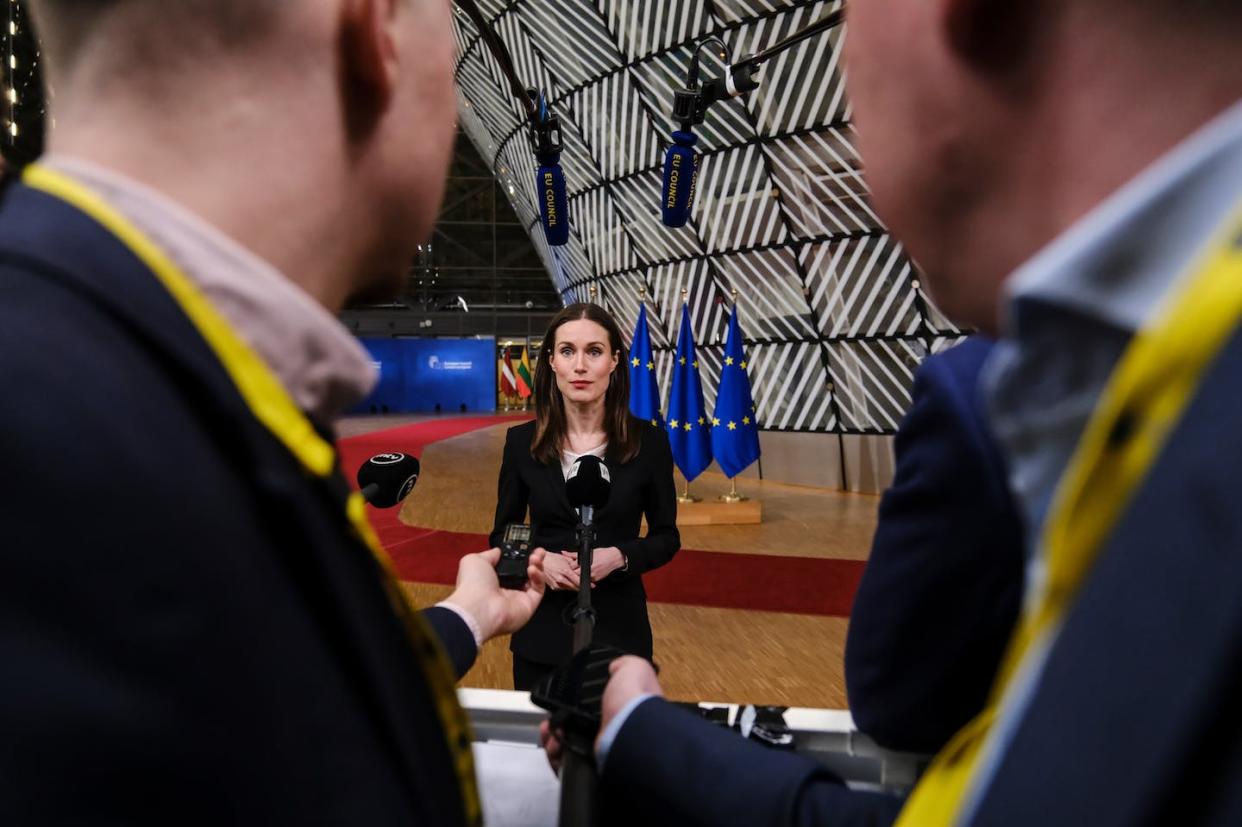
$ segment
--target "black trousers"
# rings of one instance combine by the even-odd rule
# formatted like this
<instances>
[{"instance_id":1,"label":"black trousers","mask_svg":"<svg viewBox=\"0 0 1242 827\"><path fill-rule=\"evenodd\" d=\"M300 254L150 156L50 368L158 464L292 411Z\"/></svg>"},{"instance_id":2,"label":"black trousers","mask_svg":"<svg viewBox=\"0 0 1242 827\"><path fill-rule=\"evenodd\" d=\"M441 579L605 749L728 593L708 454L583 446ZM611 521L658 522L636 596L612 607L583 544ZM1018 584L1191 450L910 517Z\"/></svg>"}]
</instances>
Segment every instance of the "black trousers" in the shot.
<instances>
[{"instance_id":1,"label":"black trousers","mask_svg":"<svg viewBox=\"0 0 1242 827\"><path fill-rule=\"evenodd\" d=\"M514 689L520 691L530 691L556 668L556 664L547 664L527 659L515 653L511 653L513 658L513 671Z\"/></svg>"}]
</instances>

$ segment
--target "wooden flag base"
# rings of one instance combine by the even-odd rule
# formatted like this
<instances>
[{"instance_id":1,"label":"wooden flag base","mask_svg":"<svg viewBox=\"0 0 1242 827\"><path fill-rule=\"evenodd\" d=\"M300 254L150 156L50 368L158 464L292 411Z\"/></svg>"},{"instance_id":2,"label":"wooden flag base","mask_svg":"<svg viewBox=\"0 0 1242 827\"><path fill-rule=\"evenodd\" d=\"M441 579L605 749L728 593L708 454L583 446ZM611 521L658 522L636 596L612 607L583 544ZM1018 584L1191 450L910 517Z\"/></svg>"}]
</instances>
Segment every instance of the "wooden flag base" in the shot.
<instances>
[{"instance_id":1,"label":"wooden flag base","mask_svg":"<svg viewBox=\"0 0 1242 827\"><path fill-rule=\"evenodd\" d=\"M738 502L729 502L713 501L679 504L676 521L678 526L741 525L752 525L762 523L762 504L757 500L744 499Z\"/></svg>"}]
</instances>

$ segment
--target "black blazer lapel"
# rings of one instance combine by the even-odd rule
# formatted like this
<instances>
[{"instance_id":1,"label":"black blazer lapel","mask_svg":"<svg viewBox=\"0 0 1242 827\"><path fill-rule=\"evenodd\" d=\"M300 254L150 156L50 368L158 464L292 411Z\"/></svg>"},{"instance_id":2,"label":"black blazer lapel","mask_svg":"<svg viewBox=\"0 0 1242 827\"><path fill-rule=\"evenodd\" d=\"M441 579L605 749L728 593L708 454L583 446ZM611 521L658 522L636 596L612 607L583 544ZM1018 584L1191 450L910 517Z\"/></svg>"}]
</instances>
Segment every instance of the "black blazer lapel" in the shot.
<instances>
[{"instance_id":1,"label":"black blazer lapel","mask_svg":"<svg viewBox=\"0 0 1242 827\"><path fill-rule=\"evenodd\" d=\"M547 484L550 488L553 500L558 504L564 518L576 523L578 519L578 515L576 511L571 505L568 499L564 474L559 464L551 465L544 465L540 463Z\"/></svg>"}]
</instances>

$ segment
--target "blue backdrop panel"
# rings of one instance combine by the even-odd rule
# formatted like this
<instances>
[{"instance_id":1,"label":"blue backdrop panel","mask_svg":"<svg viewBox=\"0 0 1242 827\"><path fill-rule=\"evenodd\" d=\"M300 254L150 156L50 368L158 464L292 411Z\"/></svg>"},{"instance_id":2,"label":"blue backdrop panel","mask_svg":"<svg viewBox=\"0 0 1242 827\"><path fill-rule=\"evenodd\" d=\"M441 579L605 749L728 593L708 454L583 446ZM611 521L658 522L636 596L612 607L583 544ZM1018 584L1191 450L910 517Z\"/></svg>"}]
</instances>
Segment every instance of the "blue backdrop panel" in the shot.
<instances>
[{"instance_id":1,"label":"blue backdrop panel","mask_svg":"<svg viewBox=\"0 0 1242 827\"><path fill-rule=\"evenodd\" d=\"M433 412L438 404L443 412L459 412L464 404L467 412L492 411L496 410L496 343L490 339L361 339L380 370L380 380L374 392L356 408L356 412Z\"/></svg>"},{"instance_id":2,"label":"blue backdrop panel","mask_svg":"<svg viewBox=\"0 0 1242 827\"><path fill-rule=\"evenodd\" d=\"M353 412L370 413L397 412L403 410L405 391L405 368L403 356L404 340L388 339L364 339L360 340L370 354L378 372L378 382L372 393L355 408Z\"/></svg>"}]
</instances>

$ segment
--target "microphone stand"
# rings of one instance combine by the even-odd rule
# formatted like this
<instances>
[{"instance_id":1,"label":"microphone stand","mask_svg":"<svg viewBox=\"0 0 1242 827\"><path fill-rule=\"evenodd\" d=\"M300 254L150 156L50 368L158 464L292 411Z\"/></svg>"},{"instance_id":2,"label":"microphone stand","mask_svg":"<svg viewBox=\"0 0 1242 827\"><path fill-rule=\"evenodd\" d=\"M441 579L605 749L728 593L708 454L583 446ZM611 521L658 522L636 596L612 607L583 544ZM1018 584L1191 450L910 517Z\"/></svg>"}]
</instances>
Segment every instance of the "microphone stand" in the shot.
<instances>
[{"instance_id":1,"label":"microphone stand","mask_svg":"<svg viewBox=\"0 0 1242 827\"><path fill-rule=\"evenodd\" d=\"M839 25L845 21L845 5L763 50L732 63L727 46L717 36L709 36L700 41L693 54L688 68L686 89L675 90L673 118L681 123L681 131L689 133L693 126L704 122L707 110L713 104L728 97L732 97L758 89L760 83L756 75L760 66L781 52L814 35ZM712 42L722 48L721 56L726 61L726 75L723 83L719 81L699 86L700 69L699 65L701 49Z\"/></svg>"},{"instance_id":2,"label":"microphone stand","mask_svg":"<svg viewBox=\"0 0 1242 827\"><path fill-rule=\"evenodd\" d=\"M562 764L560 810L559 827L590 827L596 823L599 779L593 756L593 738L585 742L567 743ZM579 508L580 521L577 527L579 542L578 558L580 577L576 608L573 614L574 622L573 653L577 654L591 645L596 616L592 607L590 573L592 564L595 533L593 522L594 506L584 505ZM566 733L571 740L577 737Z\"/></svg>"}]
</instances>

